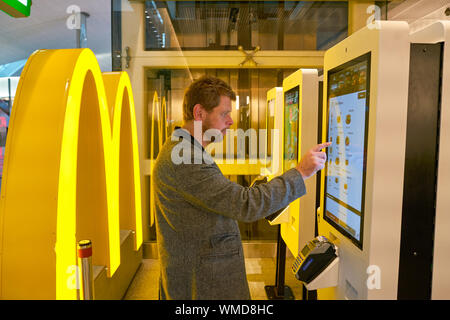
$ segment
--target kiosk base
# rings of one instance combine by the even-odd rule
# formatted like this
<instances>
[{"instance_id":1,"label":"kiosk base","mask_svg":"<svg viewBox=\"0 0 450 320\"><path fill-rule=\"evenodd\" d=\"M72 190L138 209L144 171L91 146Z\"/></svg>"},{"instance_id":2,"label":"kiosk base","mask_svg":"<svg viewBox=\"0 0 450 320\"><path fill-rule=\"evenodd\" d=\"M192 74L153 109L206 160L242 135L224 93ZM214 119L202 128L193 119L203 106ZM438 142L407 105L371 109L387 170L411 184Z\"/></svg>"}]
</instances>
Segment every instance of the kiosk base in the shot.
<instances>
[{"instance_id":1,"label":"kiosk base","mask_svg":"<svg viewBox=\"0 0 450 320\"><path fill-rule=\"evenodd\" d=\"M270 285L266 286L265 287L266 294L269 300L295 300L294 294L289 286L284 286L284 291L280 296L278 293L278 287L276 286L268 286Z\"/></svg>"},{"instance_id":2,"label":"kiosk base","mask_svg":"<svg viewBox=\"0 0 450 320\"><path fill-rule=\"evenodd\" d=\"M283 240L281 234L281 225L278 225L278 236L277 247L276 274L275 285L271 286L267 285L265 288L266 294L269 300L294 300L294 296L292 291L289 287L284 285L285 283L285 271L286 249L286 245Z\"/></svg>"}]
</instances>

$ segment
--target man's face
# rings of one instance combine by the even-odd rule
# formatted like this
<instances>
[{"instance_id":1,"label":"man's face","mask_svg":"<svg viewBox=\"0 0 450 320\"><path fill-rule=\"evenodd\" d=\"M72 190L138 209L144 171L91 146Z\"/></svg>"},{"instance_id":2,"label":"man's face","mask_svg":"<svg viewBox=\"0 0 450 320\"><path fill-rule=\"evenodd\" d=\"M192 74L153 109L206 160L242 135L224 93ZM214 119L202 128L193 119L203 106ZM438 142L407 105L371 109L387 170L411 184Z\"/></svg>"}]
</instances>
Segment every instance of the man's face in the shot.
<instances>
[{"instance_id":1,"label":"man's face","mask_svg":"<svg viewBox=\"0 0 450 320\"><path fill-rule=\"evenodd\" d=\"M210 129L216 129L211 131L212 135L216 136L222 140L226 133L226 130L230 128L233 123L231 116L232 106L230 97L225 96L221 96L220 99L219 105L213 109L210 113L206 113L205 117L202 124L202 129L203 133ZM220 130L221 136L217 136L218 131ZM218 142L217 138L214 142Z\"/></svg>"}]
</instances>

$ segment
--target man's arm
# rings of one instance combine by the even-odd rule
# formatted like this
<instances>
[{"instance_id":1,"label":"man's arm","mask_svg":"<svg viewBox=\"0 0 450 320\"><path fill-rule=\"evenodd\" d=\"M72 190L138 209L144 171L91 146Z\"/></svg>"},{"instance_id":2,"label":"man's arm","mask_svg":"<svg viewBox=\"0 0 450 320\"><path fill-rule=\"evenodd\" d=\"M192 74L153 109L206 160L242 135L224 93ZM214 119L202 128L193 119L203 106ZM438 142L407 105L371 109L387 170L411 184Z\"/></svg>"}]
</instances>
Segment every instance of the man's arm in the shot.
<instances>
[{"instance_id":1,"label":"man's arm","mask_svg":"<svg viewBox=\"0 0 450 320\"><path fill-rule=\"evenodd\" d=\"M177 190L188 202L202 209L245 222L251 222L261 219L285 207L291 202L305 194L306 190L303 177L307 178L315 174L318 170L322 169L326 160L326 155L319 150L330 144L322 144L314 147L302 158L298 166L264 184L260 184L254 187L244 187L227 179L214 164L210 165L204 164L199 165L189 164L179 164L175 170L181 188Z\"/></svg>"},{"instance_id":2,"label":"man's arm","mask_svg":"<svg viewBox=\"0 0 450 320\"><path fill-rule=\"evenodd\" d=\"M188 202L201 209L232 218L240 221L251 222L261 219L279 210L306 193L306 189L301 175L296 169L292 169L280 176L273 179L269 182L265 184L261 184L254 187L244 187L227 179L215 165L190 165L188 164L176 170L180 182L181 190L177 190ZM182 178L185 174L189 177Z\"/></svg>"}]
</instances>

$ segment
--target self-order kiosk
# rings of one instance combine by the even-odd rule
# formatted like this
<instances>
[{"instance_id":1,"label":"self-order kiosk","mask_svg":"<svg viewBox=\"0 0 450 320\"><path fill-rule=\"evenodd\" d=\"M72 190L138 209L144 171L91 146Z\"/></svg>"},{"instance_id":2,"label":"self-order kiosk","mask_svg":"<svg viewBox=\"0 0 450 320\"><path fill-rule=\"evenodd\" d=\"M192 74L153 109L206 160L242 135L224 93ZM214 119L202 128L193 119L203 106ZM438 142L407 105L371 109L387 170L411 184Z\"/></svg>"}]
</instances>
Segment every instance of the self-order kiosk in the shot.
<instances>
[{"instance_id":1,"label":"self-order kiosk","mask_svg":"<svg viewBox=\"0 0 450 320\"><path fill-rule=\"evenodd\" d=\"M446 21L436 22L419 31L410 34L407 22L381 21L378 28L366 28L357 32L326 52L324 72L324 98L323 141L332 141L333 145L327 150L328 161L321 182L321 201L317 216L319 237L309 241L298 256L293 268L297 278L305 283L307 289L318 289L318 299L449 299L450 279L447 274L450 267L449 249L450 201L448 196L450 176L450 112L445 108L450 102L450 51L447 46L450 36L450 23Z\"/></svg>"}]
</instances>

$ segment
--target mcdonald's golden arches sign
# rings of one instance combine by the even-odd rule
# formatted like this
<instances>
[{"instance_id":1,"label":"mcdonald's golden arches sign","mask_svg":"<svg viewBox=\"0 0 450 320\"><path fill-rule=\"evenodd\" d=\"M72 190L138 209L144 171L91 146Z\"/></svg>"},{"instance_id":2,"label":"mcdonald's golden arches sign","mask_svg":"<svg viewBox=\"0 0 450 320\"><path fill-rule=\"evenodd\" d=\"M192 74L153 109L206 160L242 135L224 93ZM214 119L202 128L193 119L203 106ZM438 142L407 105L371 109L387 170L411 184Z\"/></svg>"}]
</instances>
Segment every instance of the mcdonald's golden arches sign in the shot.
<instances>
[{"instance_id":1,"label":"mcdonald's golden arches sign","mask_svg":"<svg viewBox=\"0 0 450 320\"><path fill-rule=\"evenodd\" d=\"M101 73L98 63L92 51L88 49L65 49L60 50L38 50L29 57L20 79L12 111L6 146L4 172L1 188L0 211L0 298L5 299L77 299L76 289L69 285L70 270L77 264L76 243L82 239L91 239L93 244L93 264L107 267L109 278L115 273L120 263L120 229L135 230L135 250L139 249L142 243L141 195L136 121L133 98L129 77L125 72Z\"/></svg>"}]
</instances>

